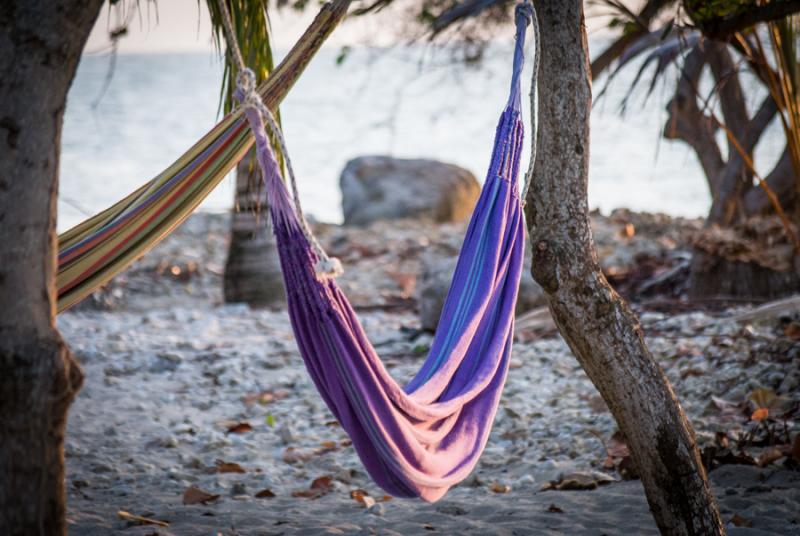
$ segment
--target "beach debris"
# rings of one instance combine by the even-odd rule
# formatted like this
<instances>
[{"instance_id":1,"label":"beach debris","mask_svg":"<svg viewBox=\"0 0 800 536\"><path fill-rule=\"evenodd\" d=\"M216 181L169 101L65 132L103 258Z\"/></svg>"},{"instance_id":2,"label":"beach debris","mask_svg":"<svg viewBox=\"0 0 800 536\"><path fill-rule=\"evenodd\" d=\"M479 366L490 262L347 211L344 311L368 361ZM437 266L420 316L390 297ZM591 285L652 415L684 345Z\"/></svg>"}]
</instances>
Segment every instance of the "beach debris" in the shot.
<instances>
[{"instance_id":1,"label":"beach debris","mask_svg":"<svg viewBox=\"0 0 800 536\"><path fill-rule=\"evenodd\" d=\"M625 480L629 480L638 478L638 474L632 460L626 438L620 430L617 430L604 445L606 452L606 457L602 465L603 469L610 470L616 470L621 477Z\"/></svg>"},{"instance_id":2,"label":"beach debris","mask_svg":"<svg viewBox=\"0 0 800 536\"><path fill-rule=\"evenodd\" d=\"M593 490L599 487L616 481L615 479L603 473L592 471L594 472L573 472L560 475L558 479L549 482L542 487L540 491L554 490L559 491Z\"/></svg>"},{"instance_id":3,"label":"beach debris","mask_svg":"<svg viewBox=\"0 0 800 536\"><path fill-rule=\"evenodd\" d=\"M730 520L730 523L737 527L745 527L749 528L753 527L753 522L750 520L738 514L734 514Z\"/></svg>"},{"instance_id":4,"label":"beach debris","mask_svg":"<svg viewBox=\"0 0 800 536\"><path fill-rule=\"evenodd\" d=\"M747 400L751 402L754 407L750 419L753 421L763 421L772 415L776 415L782 412L783 407L787 399L776 394L773 390L765 388L759 388L754 390L747 395Z\"/></svg>"},{"instance_id":5,"label":"beach debris","mask_svg":"<svg viewBox=\"0 0 800 536\"><path fill-rule=\"evenodd\" d=\"M551 503L549 507L548 507L546 511L550 513L556 513L561 514L565 513L563 509L554 504Z\"/></svg>"},{"instance_id":6,"label":"beach debris","mask_svg":"<svg viewBox=\"0 0 800 536\"><path fill-rule=\"evenodd\" d=\"M317 478L313 481L308 489L302 490L297 490L292 492L292 497L299 497L311 499L316 499L325 495L333 491L333 479L329 476L323 476Z\"/></svg>"},{"instance_id":7,"label":"beach debris","mask_svg":"<svg viewBox=\"0 0 800 536\"><path fill-rule=\"evenodd\" d=\"M378 502L372 497L363 489L358 489L350 491L350 497L356 501L364 505L364 507L368 509L375 505Z\"/></svg>"},{"instance_id":8,"label":"beach debris","mask_svg":"<svg viewBox=\"0 0 800 536\"><path fill-rule=\"evenodd\" d=\"M266 488L254 494L256 498L273 498L276 496L274 492L270 489Z\"/></svg>"},{"instance_id":9,"label":"beach debris","mask_svg":"<svg viewBox=\"0 0 800 536\"><path fill-rule=\"evenodd\" d=\"M180 282L187 282L195 276L199 271L199 266L197 262L193 260L191 260L184 262L172 263L164 259L156 266L155 271L156 275L163 277L165 276Z\"/></svg>"},{"instance_id":10,"label":"beach debris","mask_svg":"<svg viewBox=\"0 0 800 536\"><path fill-rule=\"evenodd\" d=\"M216 467L215 468L217 473L246 473L245 469L240 465L236 463L230 462L225 462L224 460L218 459L215 462Z\"/></svg>"},{"instance_id":11,"label":"beach debris","mask_svg":"<svg viewBox=\"0 0 800 536\"><path fill-rule=\"evenodd\" d=\"M228 425L226 430L226 434L241 434L249 432L253 430L253 427L247 422L236 422Z\"/></svg>"},{"instance_id":12,"label":"beach debris","mask_svg":"<svg viewBox=\"0 0 800 536\"><path fill-rule=\"evenodd\" d=\"M133 525L151 525L163 527L168 527L170 522L150 518L133 514L123 510L119 510L117 513L118 518L128 522Z\"/></svg>"},{"instance_id":13,"label":"beach debris","mask_svg":"<svg viewBox=\"0 0 800 536\"><path fill-rule=\"evenodd\" d=\"M266 390L256 393L252 393L244 396L242 400L244 404L248 406L257 403L262 405L266 405L271 403L288 397L291 393L287 390Z\"/></svg>"},{"instance_id":14,"label":"beach debris","mask_svg":"<svg viewBox=\"0 0 800 536\"><path fill-rule=\"evenodd\" d=\"M500 494L504 494L510 492L511 490L510 486L496 482L494 482L488 487L492 492Z\"/></svg>"},{"instance_id":15,"label":"beach debris","mask_svg":"<svg viewBox=\"0 0 800 536\"><path fill-rule=\"evenodd\" d=\"M707 407L707 411L714 409L718 411L718 419L723 423L733 424L745 422L750 414L747 410L747 402L735 402L711 395L711 402Z\"/></svg>"},{"instance_id":16,"label":"beach debris","mask_svg":"<svg viewBox=\"0 0 800 536\"><path fill-rule=\"evenodd\" d=\"M201 504L205 505L211 502L213 502L220 498L220 494L213 494L203 490L194 486L190 486L183 494L183 505L192 505Z\"/></svg>"}]
</instances>

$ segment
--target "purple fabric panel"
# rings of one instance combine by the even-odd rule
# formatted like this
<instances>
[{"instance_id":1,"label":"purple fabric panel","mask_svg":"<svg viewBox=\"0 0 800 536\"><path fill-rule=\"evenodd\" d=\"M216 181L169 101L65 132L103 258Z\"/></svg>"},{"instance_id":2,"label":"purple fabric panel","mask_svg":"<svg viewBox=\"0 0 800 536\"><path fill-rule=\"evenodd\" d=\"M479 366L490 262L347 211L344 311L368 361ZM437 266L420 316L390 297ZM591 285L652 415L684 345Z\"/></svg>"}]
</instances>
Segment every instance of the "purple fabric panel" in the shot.
<instances>
[{"instance_id":1,"label":"purple fabric panel","mask_svg":"<svg viewBox=\"0 0 800 536\"><path fill-rule=\"evenodd\" d=\"M430 354L417 374L405 388L392 378L367 338L349 302L333 280L317 278L314 269L317 258L303 234L257 112L246 112L256 139L258 159L263 172L284 277L289 312L299 349L310 375L325 402L352 439L354 447L372 478L391 495L435 501L472 471L489 436L508 369L513 336L514 312L524 253L524 220L517 187L523 132L519 109L519 81L525 25L518 17L518 39L509 105L501 116L486 181L466 233L461 253Z\"/></svg>"}]
</instances>

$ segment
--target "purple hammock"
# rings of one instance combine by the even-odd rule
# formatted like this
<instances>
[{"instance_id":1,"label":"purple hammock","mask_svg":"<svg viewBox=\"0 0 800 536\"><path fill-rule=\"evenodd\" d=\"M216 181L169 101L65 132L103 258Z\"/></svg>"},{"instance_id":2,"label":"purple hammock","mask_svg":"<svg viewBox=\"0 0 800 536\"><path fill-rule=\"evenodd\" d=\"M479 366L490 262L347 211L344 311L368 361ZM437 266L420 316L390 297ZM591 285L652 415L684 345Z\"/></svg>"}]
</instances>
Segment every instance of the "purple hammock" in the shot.
<instances>
[{"instance_id":1,"label":"purple hammock","mask_svg":"<svg viewBox=\"0 0 800 536\"><path fill-rule=\"evenodd\" d=\"M524 221L517 182L523 137L521 118L520 84L526 28L531 12L517 8L516 39L510 95L497 127L492 159L482 191L470 221L430 353L416 376L404 388L391 377L365 334L350 303L332 278L319 278L314 270L318 258L302 230L268 140L260 113L251 107L246 110L256 142L258 160L262 170L285 283L289 313L298 346L309 373L324 400L349 436L371 478L391 495L434 502L471 473L488 439L508 369L513 337L514 315L524 251Z\"/></svg>"}]
</instances>

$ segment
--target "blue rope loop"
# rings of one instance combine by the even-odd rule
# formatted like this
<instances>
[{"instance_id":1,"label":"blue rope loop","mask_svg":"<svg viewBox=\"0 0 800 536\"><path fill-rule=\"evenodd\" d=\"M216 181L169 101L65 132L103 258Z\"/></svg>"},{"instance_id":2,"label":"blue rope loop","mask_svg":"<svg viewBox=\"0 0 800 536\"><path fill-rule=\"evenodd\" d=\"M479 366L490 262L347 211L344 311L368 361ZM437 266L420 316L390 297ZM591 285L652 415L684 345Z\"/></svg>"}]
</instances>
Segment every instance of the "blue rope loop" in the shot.
<instances>
[{"instance_id":1,"label":"blue rope loop","mask_svg":"<svg viewBox=\"0 0 800 536\"><path fill-rule=\"evenodd\" d=\"M509 99L508 106L515 111L521 111L521 99L520 80L525 58L524 49L527 27L532 22L535 15L533 5L530 0L523 0L515 7L515 17L516 27L515 46L510 94Z\"/></svg>"}]
</instances>

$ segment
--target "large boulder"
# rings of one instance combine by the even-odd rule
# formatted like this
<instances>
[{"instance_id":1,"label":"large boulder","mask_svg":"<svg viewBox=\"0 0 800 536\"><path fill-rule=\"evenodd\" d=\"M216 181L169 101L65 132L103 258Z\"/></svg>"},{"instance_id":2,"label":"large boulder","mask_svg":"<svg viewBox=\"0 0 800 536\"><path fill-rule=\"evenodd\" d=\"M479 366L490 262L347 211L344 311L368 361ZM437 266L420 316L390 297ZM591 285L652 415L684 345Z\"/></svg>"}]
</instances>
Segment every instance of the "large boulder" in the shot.
<instances>
[{"instance_id":1,"label":"large boulder","mask_svg":"<svg viewBox=\"0 0 800 536\"><path fill-rule=\"evenodd\" d=\"M421 273L417 284L418 298L422 328L429 331L435 331L438 323L457 262L457 257L431 254L423 256ZM531 256L529 247L526 243L526 255L515 313L519 315L530 310L546 305L544 290L535 282L530 274L531 266Z\"/></svg>"},{"instance_id":2,"label":"large boulder","mask_svg":"<svg viewBox=\"0 0 800 536\"><path fill-rule=\"evenodd\" d=\"M457 222L467 219L472 212L480 193L480 187L474 175L468 171L457 166L426 159L401 159L384 156L363 156L349 161L342 173L340 180L345 225L366 225L377 220L388 220L406 218L423 218L438 222Z\"/></svg>"}]
</instances>

